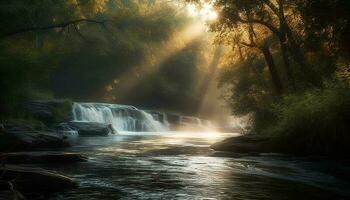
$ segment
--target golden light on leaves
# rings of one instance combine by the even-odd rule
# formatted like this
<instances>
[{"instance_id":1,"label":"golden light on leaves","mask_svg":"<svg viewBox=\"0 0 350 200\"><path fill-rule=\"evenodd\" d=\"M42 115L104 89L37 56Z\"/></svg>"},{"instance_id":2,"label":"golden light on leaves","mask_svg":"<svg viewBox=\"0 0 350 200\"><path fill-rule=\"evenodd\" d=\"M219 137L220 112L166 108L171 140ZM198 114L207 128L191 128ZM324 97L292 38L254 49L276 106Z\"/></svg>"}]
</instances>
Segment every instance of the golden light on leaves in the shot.
<instances>
[{"instance_id":1,"label":"golden light on leaves","mask_svg":"<svg viewBox=\"0 0 350 200\"><path fill-rule=\"evenodd\" d=\"M188 15L192 17L198 17L200 20L205 21L213 21L217 19L218 18L218 14L215 10L212 4L208 3L204 3L201 7L199 7L194 4L188 4L186 7Z\"/></svg>"}]
</instances>

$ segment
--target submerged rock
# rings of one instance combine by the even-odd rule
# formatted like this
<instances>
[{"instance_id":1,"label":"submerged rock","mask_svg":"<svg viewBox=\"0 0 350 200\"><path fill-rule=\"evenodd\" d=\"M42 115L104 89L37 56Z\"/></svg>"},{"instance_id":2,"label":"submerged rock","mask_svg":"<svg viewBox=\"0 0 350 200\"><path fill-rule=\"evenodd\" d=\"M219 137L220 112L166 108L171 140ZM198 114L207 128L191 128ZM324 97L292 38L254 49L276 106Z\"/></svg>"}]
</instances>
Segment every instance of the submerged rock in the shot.
<instances>
[{"instance_id":1,"label":"submerged rock","mask_svg":"<svg viewBox=\"0 0 350 200\"><path fill-rule=\"evenodd\" d=\"M8 164L12 164L31 163L70 163L87 161L88 158L78 153L53 152L16 152L14 153L6 153L0 154L0 160L5 163Z\"/></svg>"},{"instance_id":2,"label":"submerged rock","mask_svg":"<svg viewBox=\"0 0 350 200\"><path fill-rule=\"evenodd\" d=\"M115 130L108 124L103 123L89 122L69 122L68 125L77 131L78 131L79 136L106 136L110 133L114 133Z\"/></svg>"},{"instance_id":3,"label":"submerged rock","mask_svg":"<svg viewBox=\"0 0 350 200\"><path fill-rule=\"evenodd\" d=\"M64 190L78 187L78 183L72 179L66 176L59 174L55 172L39 168L23 167L15 166L11 165L7 165L0 168L0 174L2 174L1 179L3 183L9 182L10 181L13 185L14 189L21 192L51 192L62 191ZM0 184L0 190L9 190L9 184Z\"/></svg>"},{"instance_id":4,"label":"submerged rock","mask_svg":"<svg viewBox=\"0 0 350 200\"><path fill-rule=\"evenodd\" d=\"M0 151L17 151L28 150L41 149L56 148L60 148L70 146L68 142L62 137L56 134L51 132L38 131L24 130L20 130L12 129L10 130L5 130L0 132Z\"/></svg>"},{"instance_id":5,"label":"submerged rock","mask_svg":"<svg viewBox=\"0 0 350 200\"><path fill-rule=\"evenodd\" d=\"M275 148L274 149L275 146L273 142L272 137L262 136L257 135L253 134L246 134L248 135L244 135L228 138L220 142L211 145L211 148L218 151L225 151L237 153L252 153L256 152L263 153L269 153L274 152Z\"/></svg>"}]
</instances>

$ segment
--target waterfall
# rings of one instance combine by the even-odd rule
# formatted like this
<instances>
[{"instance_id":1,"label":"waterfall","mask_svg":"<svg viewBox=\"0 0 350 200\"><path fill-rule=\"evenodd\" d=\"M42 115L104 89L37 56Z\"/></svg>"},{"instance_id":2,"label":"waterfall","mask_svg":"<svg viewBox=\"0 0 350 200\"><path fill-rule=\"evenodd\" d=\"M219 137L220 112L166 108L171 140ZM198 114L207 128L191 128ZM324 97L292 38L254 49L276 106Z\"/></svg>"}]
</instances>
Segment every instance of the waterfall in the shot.
<instances>
[{"instance_id":1,"label":"waterfall","mask_svg":"<svg viewBox=\"0 0 350 200\"><path fill-rule=\"evenodd\" d=\"M132 106L124 105L113 104L99 103L74 103L72 109L73 117L74 121L81 122L95 122L102 123L111 124L115 130L120 131L163 131L168 129L168 123L166 119L163 119L163 121L157 121L151 114Z\"/></svg>"}]
</instances>

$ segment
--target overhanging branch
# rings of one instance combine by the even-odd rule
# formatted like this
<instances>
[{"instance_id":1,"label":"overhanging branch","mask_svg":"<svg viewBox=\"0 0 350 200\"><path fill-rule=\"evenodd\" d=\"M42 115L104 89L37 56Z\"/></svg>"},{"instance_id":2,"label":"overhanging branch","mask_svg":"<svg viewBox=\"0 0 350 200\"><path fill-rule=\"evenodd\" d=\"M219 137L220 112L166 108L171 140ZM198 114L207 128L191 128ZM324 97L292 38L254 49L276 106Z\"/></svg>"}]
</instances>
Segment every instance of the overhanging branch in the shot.
<instances>
[{"instance_id":1,"label":"overhanging branch","mask_svg":"<svg viewBox=\"0 0 350 200\"><path fill-rule=\"evenodd\" d=\"M253 19L246 20L241 18L239 18L239 21L242 23L248 24L250 23L254 24L258 24L262 25L266 27L274 33L274 34L279 35L281 34L279 30L271 24L267 22L261 20Z\"/></svg>"},{"instance_id":2,"label":"overhanging branch","mask_svg":"<svg viewBox=\"0 0 350 200\"><path fill-rule=\"evenodd\" d=\"M88 19L85 18L81 19L73 20L62 23L54 24L43 26L37 26L24 28L13 31L8 32L1 35L3 36L0 37L4 38L12 36L23 33L36 31L40 31L53 29L58 28L64 28L68 26L73 25L76 27L77 24L85 22L88 23L94 23L102 25L104 27L107 20L103 20L101 21L92 19Z\"/></svg>"}]
</instances>

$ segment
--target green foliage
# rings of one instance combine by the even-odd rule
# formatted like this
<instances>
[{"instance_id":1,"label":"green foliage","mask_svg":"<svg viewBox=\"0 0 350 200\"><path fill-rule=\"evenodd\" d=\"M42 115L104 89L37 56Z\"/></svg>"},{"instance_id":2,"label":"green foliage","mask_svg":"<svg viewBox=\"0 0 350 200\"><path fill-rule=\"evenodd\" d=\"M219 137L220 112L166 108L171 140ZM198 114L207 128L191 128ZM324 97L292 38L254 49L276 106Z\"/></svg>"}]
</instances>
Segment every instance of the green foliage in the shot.
<instances>
[{"instance_id":1,"label":"green foliage","mask_svg":"<svg viewBox=\"0 0 350 200\"><path fill-rule=\"evenodd\" d=\"M260 133L274 135L277 139L282 141L281 148L290 153L304 153L321 154L342 153L349 152L348 142L350 138L348 132L350 129L349 119L350 121L350 88L339 83L332 83L322 90L310 90L300 94L293 94L285 96L281 102L269 108L275 118L275 122L264 127L260 127Z\"/></svg>"},{"instance_id":2,"label":"green foliage","mask_svg":"<svg viewBox=\"0 0 350 200\"><path fill-rule=\"evenodd\" d=\"M48 97L48 93L50 81L50 76L55 60L55 56L48 58L45 53L40 52L33 49L29 49L18 47L14 47L12 44L4 42L0 42L0 84L1 88L0 105L1 103L0 109L2 114L16 112L22 103L23 102L31 99L45 96Z\"/></svg>"},{"instance_id":3,"label":"green foliage","mask_svg":"<svg viewBox=\"0 0 350 200\"><path fill-rule=\"evenodd\" d=\"M153 60L170 49L176 48L177 42L181 43L182 38L174 40L178 33L188 25L188 20L186 16L178 13L169 3L150 0L142 1L93 0L83 1L39 1L32 3L22 0L4 2L1 7L0 24L3 28L0 32L0 85L1 89L0 106L1 115L18 116L21 107L27 100L58 98L70 98L82 101L112 101L149 107L158 106L165 107L169 104L159 104L160 100L169 101L174 109L184 109L186 104L193 105L197 101L193 95L194 78L199 72L196 59L202 48L194 47L189 47L174 53L169 59L165 56L164 62L152 65ZM10 33L37 27L45 27L85 18L96 20L106 20L106 24L90 23L86 22L67 25L68 26L35 31L26 31L14 35ZM129 91L124 91L121 95L119 90L105 90L116 81L121 85L136 85ZM67 114L57 108L54 112L54 121L60 121ZM154 68L160 68L155 73L143 74L144 71L150 71ZM166 43L172 40L176 41L163 50ZM176 101L182 106L176 107ZM174 79L174 71L178 77ZM129 79L136 81L131 83Z\"/></svg>"},{"instance_id":4,"label":"green foliage","mask_svg":"<svg viewBox=\"0 0 350 200\"><path fill-rule=\"evenodd\" d=\"M70 100L65 100L63 104L60 104L60 106L57 106L52 109L52 118L50 122L55 124L63 122L68 120L69 114L71 113L73 102Z\"/></svg>"},{"instance_id":5,"label":"green foliage","mask_svg":"<svg viewBox=\"0 0 350 200\"><path fill-rule=\"evenodd\" d=\"M350 49L348 44L350 40L349 33L350 30L349 23L350 18L348 13L350 12L350 1L346 0L337 0L333 1L327 0L320 1L306 0L297 0L296 3L298 6L297 8L301 14L306 25L305 34L306 37L305 44L308 48L314 51L317 51L324 48L328 50L330 54L346 54L349 56ZM326 45L325 45L324 41L327 41Z\"/></svg>"},{"instance_id":6,"label":"green foliage","mask_svg":"<svg viewBox=\"0 0 350 200\"><path fill-rule=\"evenodd\" d=\"M245 115L254 112L258 110L263 110L266 105L273 101L274 96L271 92L272 86L268 79L268 75L264 68L264 62L261 58L251 57L243 62L239 62L232 65L228 65L221 71L219 79L219 86L223 87L229 85L231 89L230 91L232 95L231 95L226 99L231 103L231 107L234 114L239 115Z\"/></svg>"},{"instance_id":7,"label":"green foliage","mask_svg":"<svg viewBox=\"0 0 350 200\"><path fill-rule=\"evenodd\" d=\"M321 1L305 0L264 1L256 0L243 1L245 0L231 1L219 0L214 2L220 12L220 19L212 25L212 30L217 32L218 41L232 46L234 61L229 62L228 66L221 73L220 80L223 87L229 86L231 90L227 99L231 105L233 113L237 115L251 114L253 123L251 131L261 134L270 134L274 135L281 149L293 153L303 153L324 154L350 152L348 145L350 138L347 133L349 129L350 90L344 82L348 82L349 58L349 1L345 0L325 0ZM273 91L271 84L273 77L279 77L283 84L281 95L276 95ZM263 47L268 44L273 58L267 57ZM272 66L278 73L266 73ZM265 58L264 62L262 54Z\"/></svg>"}]
</instances>

